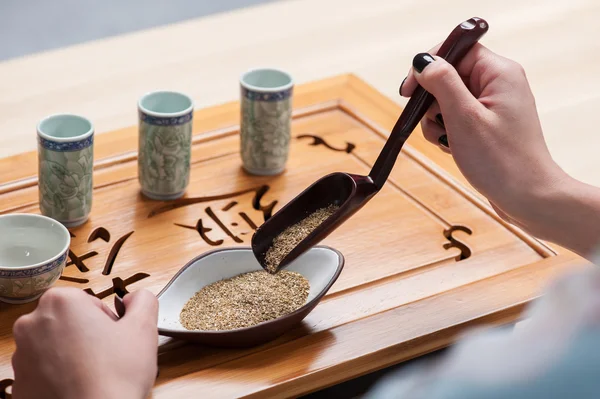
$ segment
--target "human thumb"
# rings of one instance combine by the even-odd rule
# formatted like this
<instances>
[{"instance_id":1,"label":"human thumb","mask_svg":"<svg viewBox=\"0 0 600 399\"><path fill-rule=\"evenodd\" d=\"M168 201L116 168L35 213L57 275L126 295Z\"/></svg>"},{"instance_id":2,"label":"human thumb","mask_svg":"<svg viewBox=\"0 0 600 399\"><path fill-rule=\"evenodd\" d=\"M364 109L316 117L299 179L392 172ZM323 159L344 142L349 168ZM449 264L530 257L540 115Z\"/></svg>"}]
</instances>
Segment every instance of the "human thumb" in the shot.
<instances>
[{"instance_id":1,"label":"human thumb","mask_svg":"<svg viewBox=\"0 0 600 399\"><path fill-rule=\"evenodd\" d=\"M418 53L413 60L413 66L415 78L422 87L436 98L436 99L445 118L447 114L460 115L465 115L465 113L483 107L471 93L462 80L455 68L442 58L433 56L427 53Z\"/></svg>"},{"instance_id":2,"label":"human thumb","mask_svg":"<svg viewBox=\"0 0 600 399\"><path fill-rule=\"evenodd\" d=\"M158 300L149 290L142 289L128 294L123 297L123 301L126 310L125 315L120 319L127 323L141 324L145 327L149 325L156 327L158 319Z\"/></svg>"}]
</instances>

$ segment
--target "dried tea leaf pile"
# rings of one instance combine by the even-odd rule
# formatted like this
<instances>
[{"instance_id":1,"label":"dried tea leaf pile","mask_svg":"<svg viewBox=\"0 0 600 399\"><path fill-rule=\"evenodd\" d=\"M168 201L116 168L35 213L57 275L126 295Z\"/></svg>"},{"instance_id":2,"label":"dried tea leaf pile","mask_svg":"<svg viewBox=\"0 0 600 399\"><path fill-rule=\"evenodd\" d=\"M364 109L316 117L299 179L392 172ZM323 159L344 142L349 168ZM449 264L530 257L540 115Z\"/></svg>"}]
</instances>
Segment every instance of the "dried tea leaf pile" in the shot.
<instances>
[{"instance_id":1,"label":"dried tea leaf pile","mask_svg":"<svg viewBox=\"0 0 600 399\"><path fill-rule=\"evenodd\" d=\"M299 273L290 271L281 271L274 275L262 270L241 274L235 277L216 282L204 287L193 296L186 304L180 313L180 322L187 330L206 330L221 331L248 327L289 314L303 306L306 302L310 289L308 281Z\"/></svg>"},{"instance_id":2,"label":"dried tea leaf pile","mask_svg":"<svg viewBox=\"0 0 600 399\"><path fill-rule=\"evenodd\" d=\"M265 257L265 266L270 273L275 273L279 265L285 256L290 252L305 238L330 216L340 207L332 204L324 208L321 208L299 222L287 228L274 239L272 245L267 251Z\"/></svg>"}]
</instances>

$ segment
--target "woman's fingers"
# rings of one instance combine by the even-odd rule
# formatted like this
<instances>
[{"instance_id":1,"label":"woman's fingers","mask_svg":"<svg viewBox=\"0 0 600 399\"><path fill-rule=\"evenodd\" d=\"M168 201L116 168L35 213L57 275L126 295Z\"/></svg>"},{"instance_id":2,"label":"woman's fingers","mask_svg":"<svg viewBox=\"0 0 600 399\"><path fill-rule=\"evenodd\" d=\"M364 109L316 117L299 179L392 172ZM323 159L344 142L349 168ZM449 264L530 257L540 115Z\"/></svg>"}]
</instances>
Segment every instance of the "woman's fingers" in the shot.
<instances>
[{"instance_id":1,"label":"woman's fingers","mask_svg":"<svg viewBox=\"0 0 600 399\"><path fill-rule=\"evenodd\" d=\"M421 120L421 125L424 137L428 141L437 146L443 151L450 154L451 152L449 147L449 143L447 138L446 131L435 121L426 117Z\"/></svg>"},{"instance_id":2,"label":"woman's fingers","mask_svg":"<svg viewBox=\"0 0 600 399\"><path fill-rule=\"evenodd\" d=\"M440 147L445 153L450 153L443 118L437 101L434 101L428 110L421 122L422 130L425 138L432 143Z\"/></svg>"},{"instance_id":3,"label":"woman's fingers","mask_svg":"<svg viewBox=\"0 0 600 399\"><path fill-rule=\"evenodd\" d=\"M507 60L500 57L484 46L480 43L476 43L456 66L456 70L463 80L468 80L476 66L478 64L482 66L502 60ZM414 71L411 66L407 75L400 88L400 95L404 97L411 97L418 84L417 80L414 76ZM440 43L427 52L430 54L436 56L442 44Z\"/></svg>"},{"instance_id":4,"label":"woman's fingers","mask_svg":"<svg viewBox=\"0 0 600 399\"><path fill-rule=\"evenodd\" d=\"M441 127L445 129L445 127L443 119L439 105L436 100L434 101L427 111L425 117L426 117L438 123Z\"/></svg>"},{"instance_id":5,"label":"woman's fingers","mask_svg":"<svg viewBox=\"0 0 600 399\"><path fill-rule=\"evenodd\" d=\"M483 105L477 100L465 85L462 79L452 65L448 64L445 60L438 57L434 57L426 53L420 53L413 60L413 66L415 71L414 76L421 86L435 97L442 111L452 116L459 115L466 120L478 120L484 109Z\"/></svg>"},{"instance_id":6,"label":"woman's fingers","mask_svg":"<svg viewBox=\"0 0 600 399\"><path fill-rule=\"evenodd\" d=\"M399 94L404 97L411 97L418 84L414 75L413 71L413 67L411 66L406 77L402 83L399 89ZM428 51L429 54L435 55L441 46L441 42L435 46Z\"/></svg>"}]
</instances>

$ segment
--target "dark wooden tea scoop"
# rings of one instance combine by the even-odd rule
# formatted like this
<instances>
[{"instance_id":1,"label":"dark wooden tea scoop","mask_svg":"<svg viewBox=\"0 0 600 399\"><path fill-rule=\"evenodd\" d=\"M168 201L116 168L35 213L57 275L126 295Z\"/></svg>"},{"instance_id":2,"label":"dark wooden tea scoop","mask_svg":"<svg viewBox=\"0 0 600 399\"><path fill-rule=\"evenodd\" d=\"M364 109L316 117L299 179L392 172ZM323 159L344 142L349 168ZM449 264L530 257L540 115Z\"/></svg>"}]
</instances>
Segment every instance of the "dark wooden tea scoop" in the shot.
<instances>
[{"instance_id":1,"label":"dark wooden tea scoop","mask_svg":"<svg viewBox=\"0 0 600 399\"><path fill-rule=\"evenodd\" d=\"M119 318L120 318L124 317L126 309L123 301L125 296L127 292L121 287L116 287L115 292L114 303L115 309Z\"/></svg>"},{"instance_id":2,"label":"dark wooden tea scoop","mask_svg":"<svg viewBox=\"0 0 600 399\"><path fill-rule=\"evenodd\" d=\"M341 172L332 173L315 182L282 208L255 231L252 240L252 249L261 266L266 269L265 257L275 238L287 228L299 222L317 210L333 204L340 207L287 254L279 264L278 270L285 266L325 238L369 201L384 185L404 144L433 102L434 97L418 85L400 116L368 176L355 175ZM486 20L475 17L463 22L454 29L439 49L437 55L455 66L489 29Z\"/></svg>"}]
</instances>

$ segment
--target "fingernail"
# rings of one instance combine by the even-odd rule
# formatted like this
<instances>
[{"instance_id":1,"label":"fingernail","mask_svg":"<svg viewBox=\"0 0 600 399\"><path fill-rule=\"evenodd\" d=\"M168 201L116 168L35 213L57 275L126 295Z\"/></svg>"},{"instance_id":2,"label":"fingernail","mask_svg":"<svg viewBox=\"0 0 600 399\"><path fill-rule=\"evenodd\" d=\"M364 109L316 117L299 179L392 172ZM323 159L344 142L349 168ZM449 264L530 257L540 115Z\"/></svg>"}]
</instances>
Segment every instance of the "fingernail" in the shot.
<instances>
[{"instance_id":1,"label":"fingernail","mask_svg":"<svg viewBox=\"0 0 600 399\"><path fill-rule=\"evenodd\" d=\"M436 122L443 128L445 128L444 121L441 113L438 113L435 117Z\"/></svg>"},{"instance_id":2,"label":"fingernail","mask_svg":"<svg viewBox=\"0 0 600 399\"><path fill-rule=\"evenodd\" d=\"M399 88L399 93L401 97L402 95L402 88L407 78L408 77L405 77L402 82Z\"/></svg>"},{"instance_id":3,"label":"fingernail","mask_svg":"<svg viewBox=\"0 0 600 399\"><path fill-rule=\"evenodd\" d=\"M417 69L417 72L421 73L426 66L435 61L434 60L434 59L430 54L426 53L418 53L413 59L413 66L416 71Z\"/></svg>"},{"instance_id":4,"label":"fingernail","mask_svg":"<svg viewBox=\"0 0 600 399\"><path fill-rule=\"evenodd\" d=\"M439 137L438 142L441 146L448 148L449 148L449 144L448 142L447 135L443 135Z\"/></svg>"}]
</instances>

